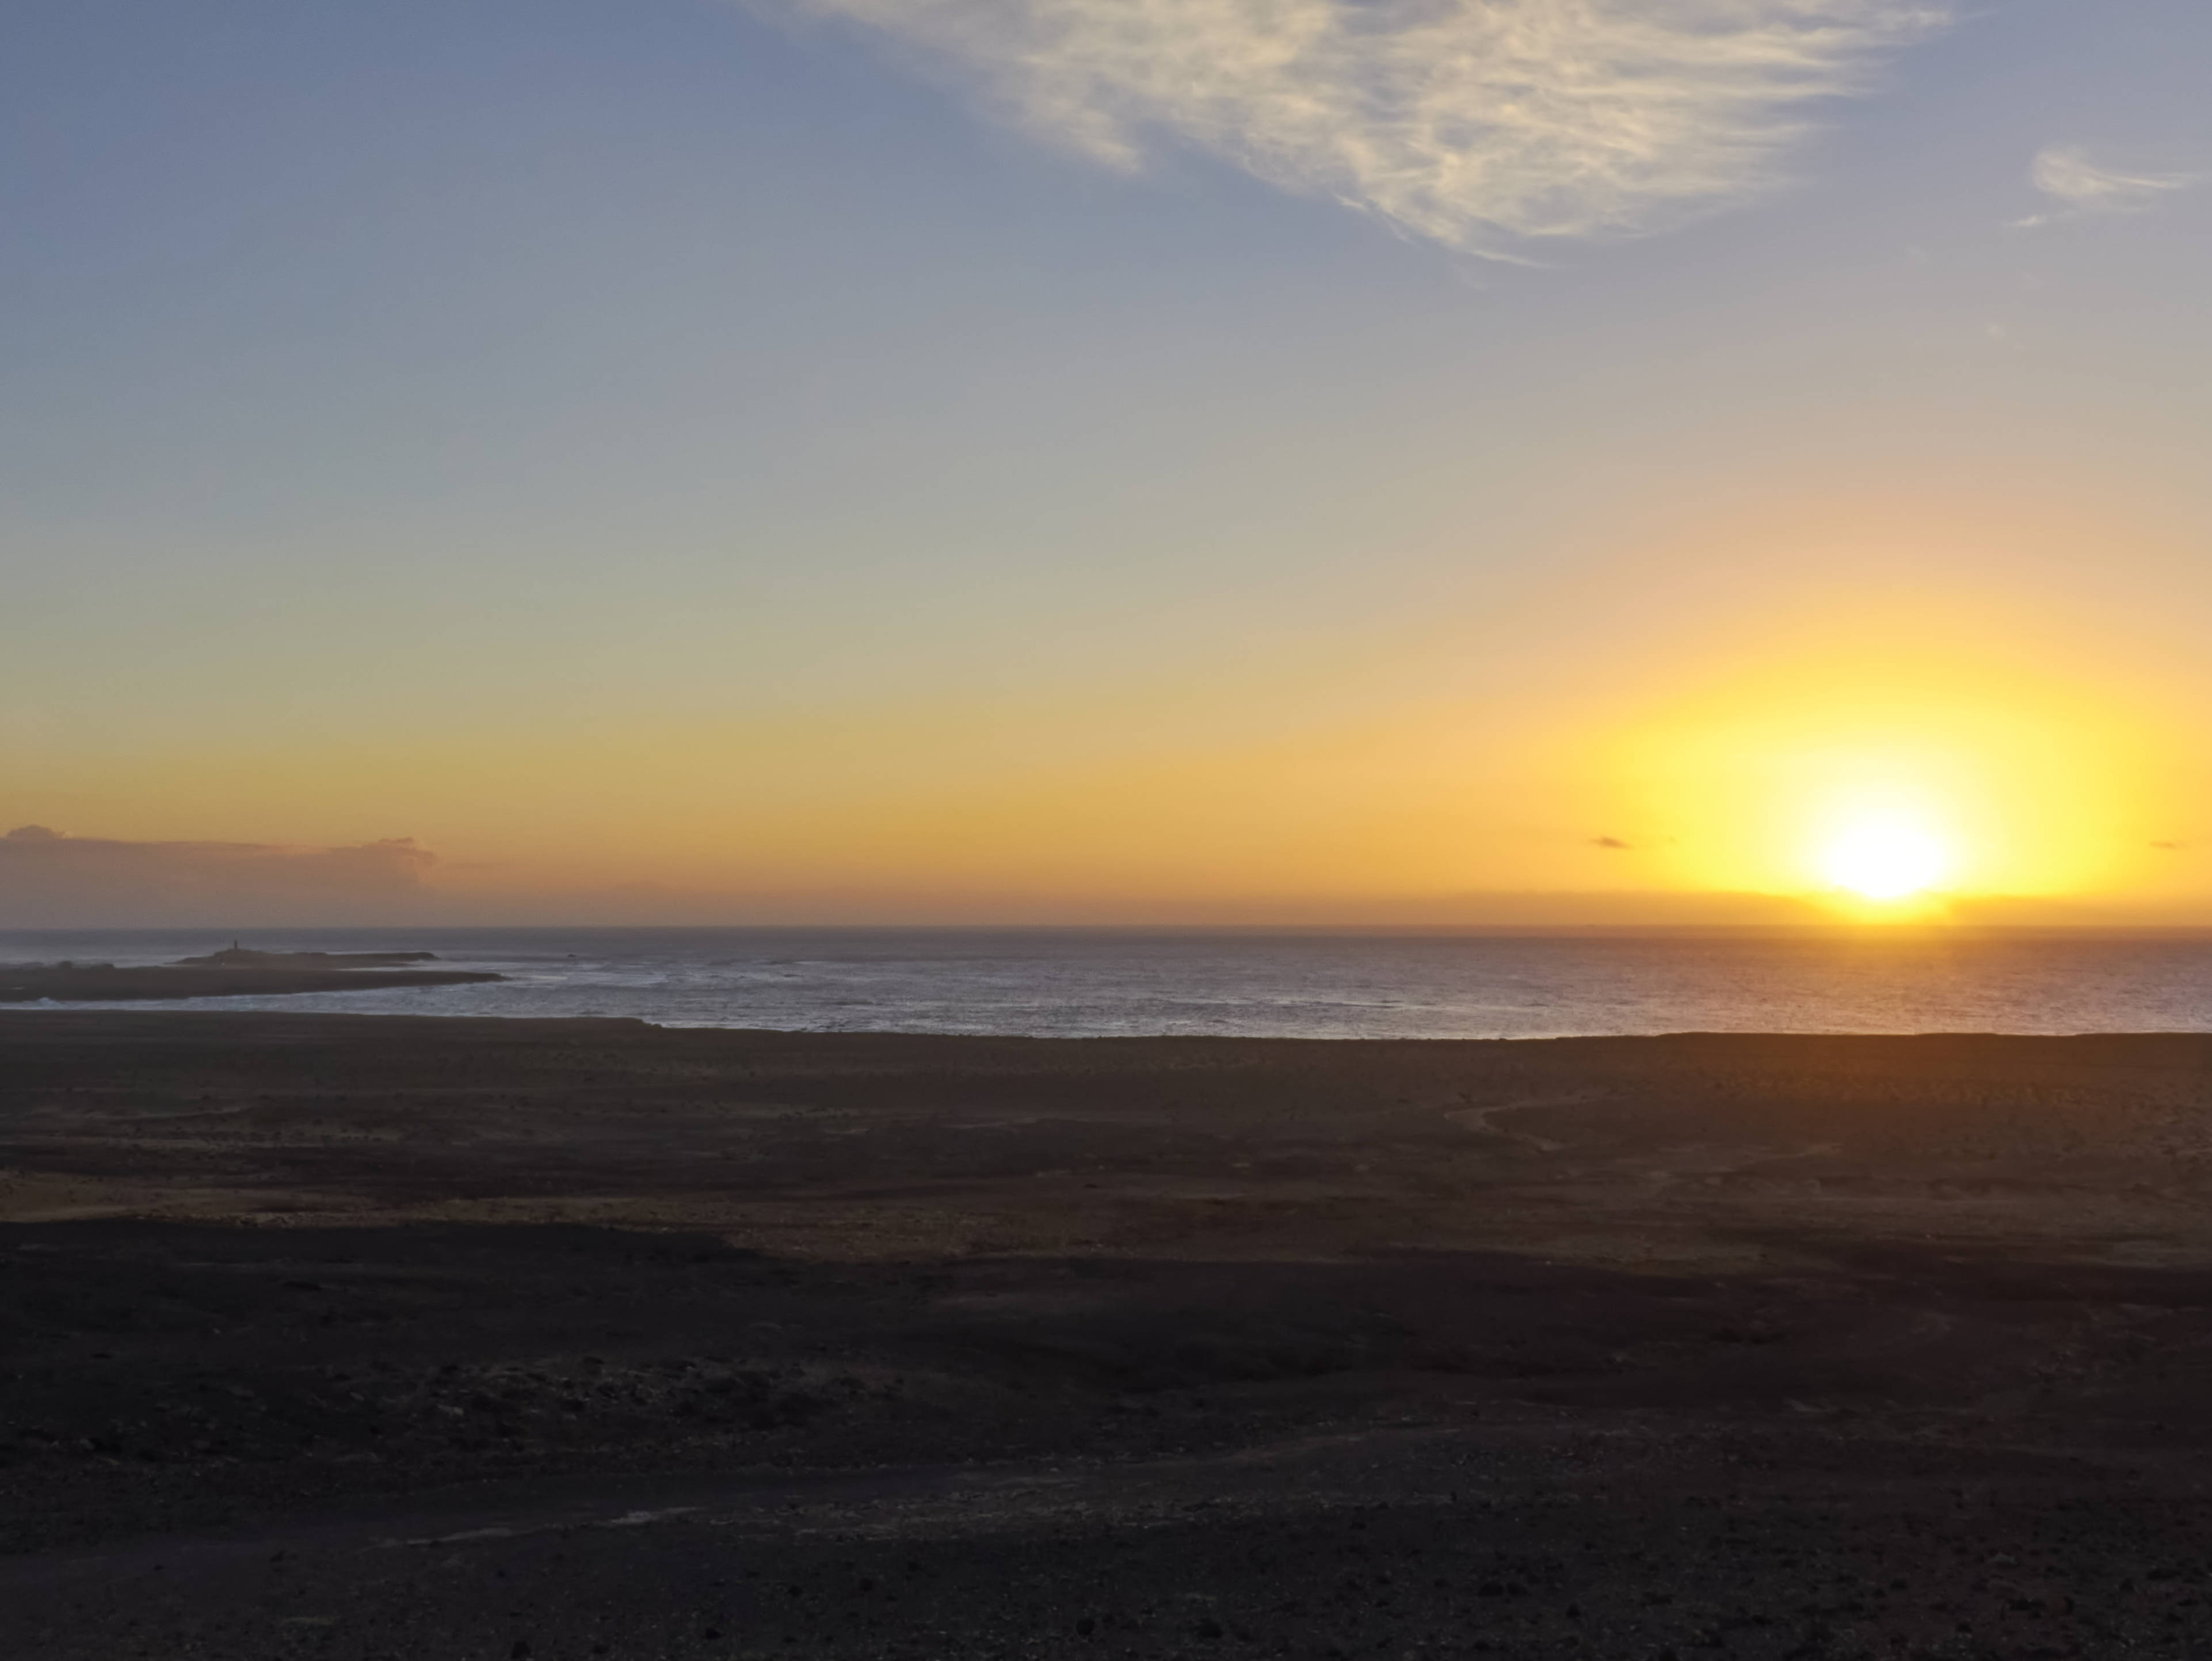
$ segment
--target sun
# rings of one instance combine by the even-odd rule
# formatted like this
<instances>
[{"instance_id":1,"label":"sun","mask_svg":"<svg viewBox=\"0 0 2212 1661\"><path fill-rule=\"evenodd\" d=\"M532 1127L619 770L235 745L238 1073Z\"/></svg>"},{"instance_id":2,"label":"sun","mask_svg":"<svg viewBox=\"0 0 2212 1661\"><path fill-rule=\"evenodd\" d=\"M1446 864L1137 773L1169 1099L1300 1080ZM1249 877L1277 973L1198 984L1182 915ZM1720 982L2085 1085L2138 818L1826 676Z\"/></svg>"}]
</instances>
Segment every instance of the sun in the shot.
<instances>
[{"instance_id":1,"label":"sun","mask_svg":"<svg viewBox=\"0 0 2212 1661\"><path fill-rule=\"evenodd\" d=\"M1892 902L1926 893L1941 886L1956 868L1957 853L1948 838L1928 825L1904 817L1881 816L1856 818L1835 831L1824 845L1819 862L1821 873L1836 887L1869 901Z\"/></svg>"}]
</instances>

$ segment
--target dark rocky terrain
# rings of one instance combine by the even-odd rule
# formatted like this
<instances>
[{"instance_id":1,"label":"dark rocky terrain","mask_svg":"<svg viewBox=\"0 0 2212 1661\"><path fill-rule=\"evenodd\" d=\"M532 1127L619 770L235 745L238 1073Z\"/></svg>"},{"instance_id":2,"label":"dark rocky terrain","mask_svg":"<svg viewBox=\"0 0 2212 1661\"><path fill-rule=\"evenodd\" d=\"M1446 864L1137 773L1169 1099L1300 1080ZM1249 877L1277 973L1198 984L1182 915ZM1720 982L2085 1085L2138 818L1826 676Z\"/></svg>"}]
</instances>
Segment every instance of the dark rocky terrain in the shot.
<instances>
[{"instance_id":1,"label":"dark rocky terrain","mask_svg":"<svg viewBox=\"0 0 2212 1661\"><path fill-rule=\"evenodd\" d=\"M661 1031L631 1023L20 1013L0 1020L0 1654L39 1658L1130 1657L2196 1656L2212 1645L2212 1040L1716 1037L1490 1044L995 1040Z\"/></svg>"},{"instance_id":2,"label":"dark rocky terrain","mask_svg":"<svg viewBox=\"0 0 2212 1661\"><path fill-rule=\"evenodd\" d=\"M425 951L334 952L317 951L275 952L240 946L234 942L233 946L204 955L178 959L173 966L241 969L295 968L306 969L388 968L434 961L437 954Z\"/></svg>"}]
</instances>

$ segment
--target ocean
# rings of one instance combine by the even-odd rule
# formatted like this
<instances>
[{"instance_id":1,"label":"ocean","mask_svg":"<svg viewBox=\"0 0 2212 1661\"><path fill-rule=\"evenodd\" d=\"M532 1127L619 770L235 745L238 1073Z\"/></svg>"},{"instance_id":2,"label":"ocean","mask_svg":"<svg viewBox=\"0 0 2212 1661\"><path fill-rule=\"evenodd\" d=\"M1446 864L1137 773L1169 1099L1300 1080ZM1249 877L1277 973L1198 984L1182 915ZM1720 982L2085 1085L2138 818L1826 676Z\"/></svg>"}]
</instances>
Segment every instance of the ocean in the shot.
<instances>
[{"instance_id":1,"label":"ocean","mask_svg":"<svg viewBox=\"0 0 2212 1661\"><path fill-rule=\"evenodd\" d=\"M73 1007L258 1009L455 1016L635 1018L666 1025L1053 1036L1207 1034L1327 1038L1533 1037L1682 1031L2004 1032L2212 1031L2212 935L1946 932L1475 934L1077 929L654 928L264 929L242 936L246 945L276 950L431 950L444 966L493 970L509 978L485 985ZM0 932L0 960L160 963L230 944L222 930Z\"/></svg>"}]
</instances>

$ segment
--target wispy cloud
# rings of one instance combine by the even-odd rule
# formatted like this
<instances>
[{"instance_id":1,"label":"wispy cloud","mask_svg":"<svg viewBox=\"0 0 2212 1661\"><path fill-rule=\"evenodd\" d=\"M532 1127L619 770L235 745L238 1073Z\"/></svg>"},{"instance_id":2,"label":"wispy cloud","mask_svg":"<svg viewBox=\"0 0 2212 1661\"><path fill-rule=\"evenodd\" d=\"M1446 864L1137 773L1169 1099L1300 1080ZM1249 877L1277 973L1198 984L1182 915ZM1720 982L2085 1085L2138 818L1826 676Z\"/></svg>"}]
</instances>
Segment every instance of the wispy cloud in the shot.
<instances>
[{"instance_id":1,"label":"wispy cloud","mask_svg":"<svg viewBox=\"0 0 2212 1661\"><path fill-rule=\"evenodd\" d=\"M1946 21L1945 0L790 0L807 11L858 21L925 51L1022 124L1119 167L1138 167L1149 143L1162 138L1214 154L1285 190L1335 198L1410 233L1457 247L1498 254L1521 239L1577 238L1646 229L1769 188L1812 100L1860 91L1879 58Z\"/></svg>"},{"instance_id":2,"label":"wispy cloud","mask_svg":"<svg viewBox=\"0 0 2212 1661\"><path fill-rule=\"evenodd\" d=\"M2038 152L2031 164L2030 177L2034 188L2057 204L2053 210L2018 222L2026 228L2082 215L2132 213L2146 210L2167 195L2200 182L2200 175L2178 173L2128 173L2095 165L2080 146L2052 144Z\"/></svg>"}]
</instances>

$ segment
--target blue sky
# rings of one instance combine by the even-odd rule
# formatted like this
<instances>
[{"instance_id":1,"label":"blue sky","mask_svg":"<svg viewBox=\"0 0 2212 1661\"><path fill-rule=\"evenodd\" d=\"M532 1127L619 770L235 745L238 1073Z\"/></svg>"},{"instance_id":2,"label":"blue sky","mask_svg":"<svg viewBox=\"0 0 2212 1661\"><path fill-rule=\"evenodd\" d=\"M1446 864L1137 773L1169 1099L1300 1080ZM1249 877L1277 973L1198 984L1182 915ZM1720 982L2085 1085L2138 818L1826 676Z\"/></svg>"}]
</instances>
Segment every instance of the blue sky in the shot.
<instances>
[{"instance_id":1,"label":"blue sky","mask_svg":"<svg viewBox=\"0 0 2212 1661\"><path fill-rule=\"evenodd\" d=\"M527 779L471 797L450 746L680 749L679 726L838 727L853 796L899 812L917 708L963 731L940 776L970 779L1054 751L1135 754L1162 719L1235 748L1402 706L1408 725L1519 685L1559 703L1632 658L1648 697L1671 672L1644 636L1792 618L1854 584L1901 596L1977 590L2079 624L2081 661L2185 655L2212 605L2192 559L2212 514L2202 468L2212 344L2202 303L2212 209L2211 10L2179 0L2015 0L1919 20L1876 3L1595 7L1626 28L1675 17L1857 30L1849 94L1759 106L1803 131L1692 190L1702 152L1581 200L1581 106L1551 113L1537 153L1454 152L1565 195L1571 234L1532 239L1483 219L1512 189L1451 195L1421 223L1390 221L1388 183L1318 171L1311 156L1399 142L1364 103L1367 46L1318 81L1354 113L1284 137L1282 88L1256 70L1192 112L1173 28L1100 67L1121 15L1103 1L830 0L811 11L676 0L382 0L374 6L280 0L15 0L1 22L0 542L15 601L0 624L0 809L100 834L342 841L415 833L485 863L712 873L702 827L676 853L634 825L722 811L647 792L586 837L546 842ZM1822 533L1745 554L1735 526L1791 513L1865 523L1854 555ZM988 44L1032 29L1062 55L1048 87L1014 82ZM1966 526L1950 555L1880 531L1899 514ZM1713 94L1680 145L1724 143L1739 106ZM2109 545L2011 537L2021 522L2114 526ZM1182 0L1154 11L1212 25L1267 9ZM729 824L732 885L775 861ZM349 788L319 759L349 745L376 755ZM1469 887L1538 881L1510 861ZM1275 9L1341 24L1340 0Z\"/></svg>"}]
</instances>

